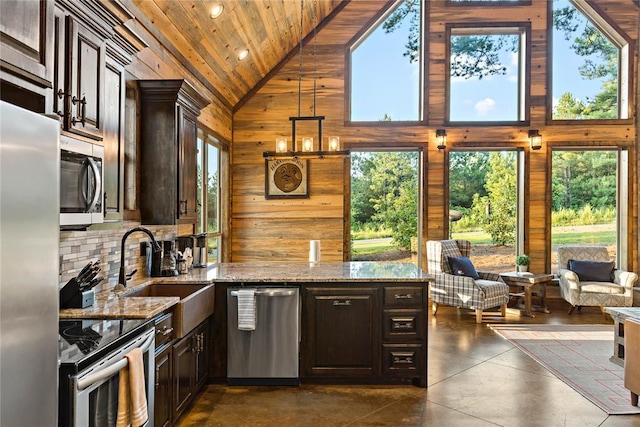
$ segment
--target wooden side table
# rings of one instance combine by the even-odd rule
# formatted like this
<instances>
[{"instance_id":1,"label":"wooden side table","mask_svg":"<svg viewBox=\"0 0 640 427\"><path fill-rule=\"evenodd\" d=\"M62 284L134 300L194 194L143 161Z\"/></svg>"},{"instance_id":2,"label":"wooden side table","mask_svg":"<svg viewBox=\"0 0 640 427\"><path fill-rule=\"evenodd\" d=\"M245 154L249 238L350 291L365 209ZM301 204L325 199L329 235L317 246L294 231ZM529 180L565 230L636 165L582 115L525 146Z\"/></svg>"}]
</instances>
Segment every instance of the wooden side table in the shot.
<instances>
[{"instance_id":1,"label":"wooden side table","mask_svg":"<svg viewBox=\"0 0 640 427\"><path fill-rule=\"evenodd\" d=\"M532 308L532 288L537 285L539 286L540 296L540 310L545 313L550 313L546 305L546 285L551 283L554 275L548 274L540 274L513 272L506 272L504 273L500 273L500 276L507 285L512 286L522 287L524 290L525 306L524 315L530 317L535 317Z\"/></svg>"}]
</instances>

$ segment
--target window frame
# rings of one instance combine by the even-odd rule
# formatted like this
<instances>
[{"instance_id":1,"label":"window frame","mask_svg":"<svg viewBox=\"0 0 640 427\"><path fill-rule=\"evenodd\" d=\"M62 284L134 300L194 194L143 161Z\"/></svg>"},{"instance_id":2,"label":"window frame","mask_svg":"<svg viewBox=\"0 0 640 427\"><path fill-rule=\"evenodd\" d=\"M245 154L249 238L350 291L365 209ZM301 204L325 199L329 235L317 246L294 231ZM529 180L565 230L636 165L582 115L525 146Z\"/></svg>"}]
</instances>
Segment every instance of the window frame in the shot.
<instances>
[{"instance_id":1,"label":"window frame","mask_svg":"<svg viewBox=\"0 0 640 427\"><path fill-rule=\"evenodd\" d=\"M584 124L594 125L609 124L626 124L633 123L632 112L633 89L634 81L632 56L635 49L634 41L614 22L607 15L604 10L594 3L586 0L568 0L574 7L588 19L590 23L606 36L609 41L619 49L618 70L618 118L614 119L553 119L553 35L554 31L553 24L547 26L548 49L547 54L548 61L547 68L547 83L548 88L546 121L547 125ZM554 0L550 0L547 6L547 22L553 23Z\"/></svg>"},{"instance_id":2,"label":"window frame","mask_svg":"<svg viewBox=\"0 0 640 427\"><path fill-rule=\"evenodd\" d=\"M467 126L471 127L478 126L528 126L530 122L531 90L530 86L531 80L531 22L508 22L450 23L445 24L445 126ZM451 106L451 37L456 35L457 30L466 35L493 35L520 34L519 46L520 52L519 56L518 85L518 98L517 103L519 107L518 115L521 119L513 121L454 121L450 120ZM499 29L503 29L507 31L495 32Z\"/></svg>"},{"instance_id":3,"label":"window frame","mask_svg":"<svg viewBox=\"0 0 640 427\"><path fill-rule=\"evenodd\" d=\"M511 0L513 1L503 0L490 1L472 0L446 0L446 5L454 7L464 6L468 7L469 6L485 7L487 6L491 7L520 6L532 6L532 0Z\"/></svg>"},{"instance_id":4,"label":"window frame","mask_svg":"<svg viewBox=\"0 0 640 427\"><path fill-rule=\"evenodd\" d=\"M345 74L344 85L345 100L344 127L398 127L410 125L428 125L428 117L427 99L428 93L425 76L428 76L428 42L425 29L429 24L430 1L420 1L421 11L420 44L421 44L419 65L419 81L418 120L386 121L361 121L351 120L352 100L352 52L393 13L405 0L390 1L346 44L345 55Z\"/></svg>"},{"instance_id":5,"label":"window frame","mask_svg":"<svg viewBox=\"0 0 640 427\"><path fill-rule=\"evenodd\" d=\"M228 239L228 228L226 220L228 213L228 206L223 201L228 199L227 194L228 170L225 166L225 159L228 159L228 145L217 135L213 132L200 127L198 129L198 140L202 141L202 152L198 153L202 166L202 174L200 178L200 184L202 189L201 204L199 208L201 212L199 224L196 224L196 230L201 229L200 233L207 233L207 247L209 247L209 241L214 239L217 240L217 260L214 262L224 262L226 255L225 244ZM208 151L210 146L215 147L218 151L217 165L218 169L217 193L218 197L217 210L217 232L209 232L207 228L207 216L208 216L206 191L208 184Z\"/></svg>"}]
</instances>

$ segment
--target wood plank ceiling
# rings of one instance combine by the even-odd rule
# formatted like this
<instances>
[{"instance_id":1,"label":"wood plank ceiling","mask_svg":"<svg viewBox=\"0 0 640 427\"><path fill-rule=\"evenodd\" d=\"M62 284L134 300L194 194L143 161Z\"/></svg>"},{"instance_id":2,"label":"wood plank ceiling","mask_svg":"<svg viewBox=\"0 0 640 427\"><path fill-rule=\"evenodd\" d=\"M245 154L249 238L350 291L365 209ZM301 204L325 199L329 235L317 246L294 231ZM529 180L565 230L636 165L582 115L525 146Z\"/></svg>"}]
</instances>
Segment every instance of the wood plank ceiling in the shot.
<instances>
[{"instance_id":1,"label":"wood plank ceiling","mask_svg":"<svg viewBox=\"0 0 640 427\"><path fill-rule=\"evenodd\" d=\"M192 68L216 90L226 104L232 108L300 43L301 0L132 0L143 16L141 20L163 43L170 42L180 55L190 63ZM317 22L321 23L340 4L342 0L304 0L303 38L313 30L313 12L315 6ZM210 16L210 12L215 3L224 6L222 14L213 20ZM244 48L249 49L249 56L243 60L238 60L238 53Z\"/></svg>"}]
</instances>

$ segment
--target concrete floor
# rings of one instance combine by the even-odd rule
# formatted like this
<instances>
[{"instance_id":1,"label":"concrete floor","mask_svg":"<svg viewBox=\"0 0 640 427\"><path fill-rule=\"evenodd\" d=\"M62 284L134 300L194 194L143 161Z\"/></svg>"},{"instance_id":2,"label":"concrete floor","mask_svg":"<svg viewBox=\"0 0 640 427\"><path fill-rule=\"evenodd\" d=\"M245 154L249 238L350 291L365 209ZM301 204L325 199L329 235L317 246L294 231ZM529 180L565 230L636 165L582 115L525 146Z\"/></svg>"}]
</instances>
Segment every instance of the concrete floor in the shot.
<instances>
[{"instance_id":1,"label":"concrete floor","mask_svg":"<svg viewBox=\"0 0 640 427\"><path fill-rule=\"evenodd\" d=\"M180 422L179 426L450 426L458 427L471 426L600 426L605 427L640 426L640 416L608 415L489 328L488 323L556 323L613 324L596 308L587 308L568 316L566 302L554 298L550 303L551 314L538 313L536 318L521 317L518 310L509 309L506 318L486 315L483 324L477 324L471 311L441 306L436 317L429 314L428 389L409 386L338 386L302 385L298 387L230 387L222 385L209 385Z\"/></svg>"}]
</instances>

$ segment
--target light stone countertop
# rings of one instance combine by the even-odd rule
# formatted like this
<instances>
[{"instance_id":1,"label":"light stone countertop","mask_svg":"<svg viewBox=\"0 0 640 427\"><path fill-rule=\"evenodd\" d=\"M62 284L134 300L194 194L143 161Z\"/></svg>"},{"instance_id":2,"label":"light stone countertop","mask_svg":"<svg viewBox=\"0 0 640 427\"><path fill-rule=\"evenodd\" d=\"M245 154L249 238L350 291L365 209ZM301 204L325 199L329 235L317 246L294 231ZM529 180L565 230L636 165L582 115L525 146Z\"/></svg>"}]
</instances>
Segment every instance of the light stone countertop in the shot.
<instances>
[{"instance_id":1,"label":"light stone countertop","mask_svg":"<svg viewBox=\"0 0 640 427\"><path fill-rule=\"evenodd\" d=\"M325 283L369 283L373 282L396 283L422 283L426 284L434 277L413 264L407 263L379 262L352 262L320 263L313 265L305 263L259 262L250 262L246 263L226 263L212 264L206 268L193 268L189 274L172 277L153 278L155 283L173 283L177 282L194 283L233 283L240 284L244 282L251 283L285 283L290 284L316 282Z\"/></svg>"},{"instance_id":2,"label":"light stone countertop","mask_svg":"<svg viewBox=\"0 0 640 427\"><path fill-rule=\"evenodd\" d=\"M341 283L347 284L370 283L389 284L406 283L427 285L432 276L410 263L372 262L321 263L313 265L307 263L251 262L249 263L227 263L211 264L206 268L192 268L189 273L171 277L145 277L128 281L127 292L155 283L170 284L189 283L193 284L232 283L237 284L276 283L280 284L319 283ZM60 309L60 319L111 319L116 318L147 319L169 310L181 300L177 297L118 297L110 290L104 290L96 293L93 306L82 309Z\"/></svg>"}]
</instances>

